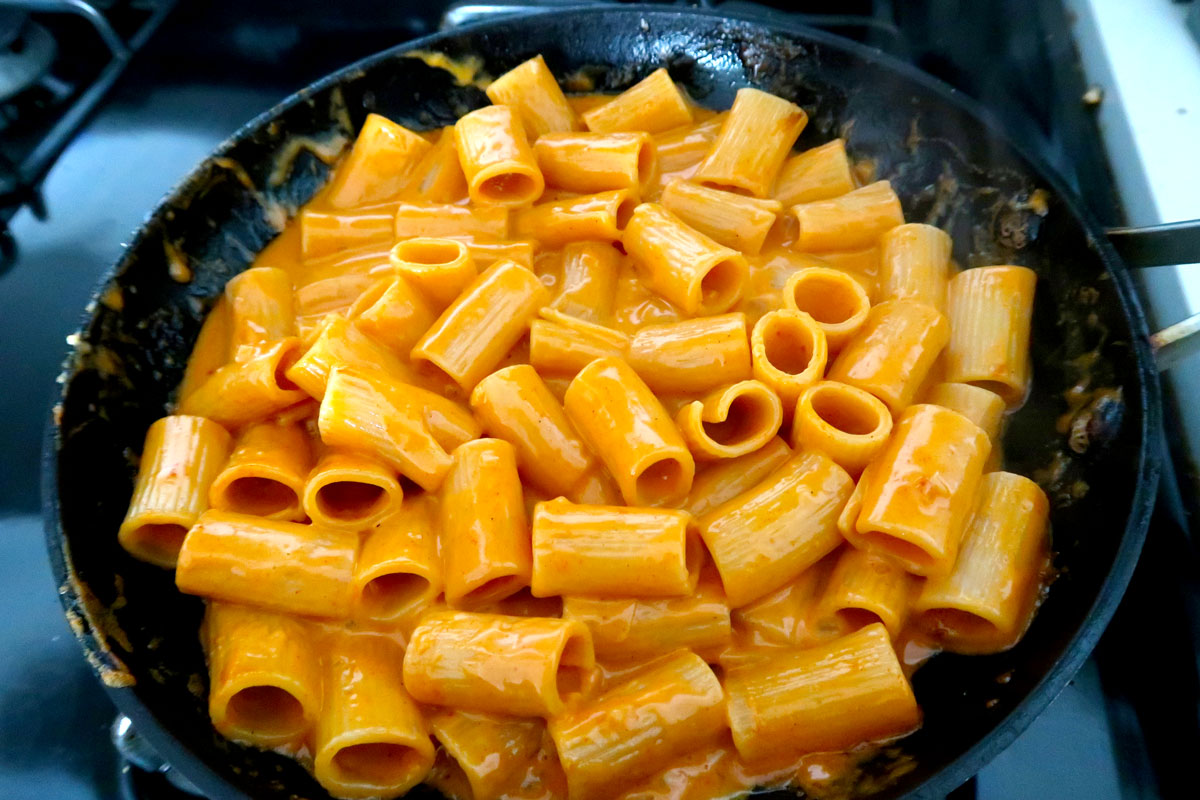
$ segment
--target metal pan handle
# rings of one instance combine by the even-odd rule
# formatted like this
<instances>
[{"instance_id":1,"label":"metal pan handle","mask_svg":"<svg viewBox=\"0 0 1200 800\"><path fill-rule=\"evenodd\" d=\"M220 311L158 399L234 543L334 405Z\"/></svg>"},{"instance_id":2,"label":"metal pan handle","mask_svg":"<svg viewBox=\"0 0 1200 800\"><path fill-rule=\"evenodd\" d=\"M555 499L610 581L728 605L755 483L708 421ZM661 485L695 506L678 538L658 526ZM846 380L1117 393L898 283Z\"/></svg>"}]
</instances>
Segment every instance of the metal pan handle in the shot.
<instances>
[{"instance_id":1,"label":"metal pan handle","mask_svg":"<svg viewBox=\"0 0 1200 800\"><path fill-rule=\"evenodd\" d=\"M1200 219L1152 226L1112 228L1107 231L1109 240L1129 267L1136 269L1179 264L1200 263ZM1159 370L1163 371L1200 352L1200 313L1151 335L1150 340Z\"/></svg>"}]
</instances>

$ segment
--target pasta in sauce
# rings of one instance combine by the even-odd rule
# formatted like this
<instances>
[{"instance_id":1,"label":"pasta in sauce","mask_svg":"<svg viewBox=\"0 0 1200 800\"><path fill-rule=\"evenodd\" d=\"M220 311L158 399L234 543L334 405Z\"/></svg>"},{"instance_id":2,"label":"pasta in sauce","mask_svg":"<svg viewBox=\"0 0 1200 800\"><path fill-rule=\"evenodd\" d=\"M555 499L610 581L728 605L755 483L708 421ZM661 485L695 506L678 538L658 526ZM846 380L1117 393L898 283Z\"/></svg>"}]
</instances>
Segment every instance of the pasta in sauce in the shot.
<instances>
[{"instance_id":1,"label":"pasta in sauce","mask_svg":"<svg viewBox=\"0 0 1200 800\"><path fill-rule=\"evenodd\" d=\"M817 795L848 791L860 764L922 721L909 681L921 652L990 653L1015 645L1035 612L1048 559L1047 496L1029 479L1000 470L1002 420L1027 394L1034 272L1016 265L983 266L955 274L946 233L906 221L886 179L859 186L841 140L794 154L807 114L787 100L748 88L721 114L694 105L661 68L617 97L566 97L540 55L498 78L486 91L493 102L440 131L414 132L372 113L327 186L219 297L195 344L174 414L151 425L120 542L134 557L175 571L177 587L208 602L201 635L210 668L209 707L215 729L232 740L297 757L335 798L398 797L422 781L459 800L733 797L757 788L795 787Z\"/></svg>"}]
</instances>

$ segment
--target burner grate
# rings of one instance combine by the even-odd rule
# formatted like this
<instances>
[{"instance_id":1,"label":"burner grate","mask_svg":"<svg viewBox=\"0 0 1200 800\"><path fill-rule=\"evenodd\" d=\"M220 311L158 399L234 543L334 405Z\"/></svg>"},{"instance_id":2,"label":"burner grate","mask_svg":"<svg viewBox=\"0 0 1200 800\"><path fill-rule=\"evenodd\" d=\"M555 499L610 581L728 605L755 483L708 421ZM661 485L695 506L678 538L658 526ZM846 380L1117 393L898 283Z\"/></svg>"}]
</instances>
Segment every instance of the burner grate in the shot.
<instances>
[{"instance_id":1,"label":"burner grate","mask_svg":"<svg viewBox=\"0 0 1200 800\"><path fill-rule=\"evenodd\" d=\"M39 186L54 162L91 115L123 71L133 53L141 47L174 5L174 0L139 0L135 2L101 2L38 0L6 0L0 11L0 275L13 264L17 247L7 224L22 207L29 207L40 220L46 217Z\"/></svg>"}]
</instances>

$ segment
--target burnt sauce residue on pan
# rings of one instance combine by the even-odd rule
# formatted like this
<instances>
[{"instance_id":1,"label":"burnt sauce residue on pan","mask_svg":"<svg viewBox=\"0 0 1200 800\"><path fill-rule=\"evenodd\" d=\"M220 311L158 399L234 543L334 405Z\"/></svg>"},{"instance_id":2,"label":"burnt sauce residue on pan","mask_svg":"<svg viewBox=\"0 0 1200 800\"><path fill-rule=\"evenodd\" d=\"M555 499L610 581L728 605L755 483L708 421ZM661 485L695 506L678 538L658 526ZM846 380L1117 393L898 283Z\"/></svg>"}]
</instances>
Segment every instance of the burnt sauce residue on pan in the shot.
<instances>
[{"instance_id":1,"label":"burnt sauce residue on pan","mask_svg":"<svg viewBox=\"0 0 1200 800\"><path fill-rule=\"evenodd\" d=\"M1117 551L1133 494L1142 410L1138 372L1116 289L1067 203L965 112L934 91L834 47L736 20L639 10L620 14L620 26L598 13L590 20L606 25L601 36L574 14L555 14L453 35L411 57L401 52L353 67L333 82L317 84L238 133L188 177L150 218L94 301L63 369L63 396L55 412L59 527L50 537L69 619L92 665L111 687L129 687L186 749L247 792L271 799L326 796L301 768L290 761L227 742L213 732L207 715L205 667L197 636L203 605L175 591L172 573L134 561L118 547L115 534L128 503L145 430L168 410L202 321L230 277L244 269L324 182L368 112L375 111L416 130L444 125L485 102L485 82L538 52L579 91L618 92L662 65L703 105L727 109L739 87L752 84L794 100L811 116L798 146L805 149L843 133L864 175L892 180L910 220L937 224L953 235L958 264L1017 263L1039 272L1033 339L1034 385L1028 403L1011 418L1004 452L1009 469L1037 477L1053 500L1054 547L1063 573L1024 641L1009 653L969 659L939 656L915 674L916 693L926 715L925 727L912 737L873 750L812 758L797 783L817 797L893 796L919 784L992 730L1028 695L1082 624Z\"/></svg>"}]
</instances>

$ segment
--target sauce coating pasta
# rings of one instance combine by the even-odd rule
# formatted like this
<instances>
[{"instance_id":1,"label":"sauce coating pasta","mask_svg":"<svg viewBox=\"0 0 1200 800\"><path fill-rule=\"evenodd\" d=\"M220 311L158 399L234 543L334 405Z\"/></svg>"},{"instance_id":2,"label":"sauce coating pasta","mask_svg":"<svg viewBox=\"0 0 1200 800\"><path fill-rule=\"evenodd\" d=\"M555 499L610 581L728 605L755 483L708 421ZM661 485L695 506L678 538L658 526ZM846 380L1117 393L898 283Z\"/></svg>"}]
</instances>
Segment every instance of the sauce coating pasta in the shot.
<instances>
[{"instance_id":1,"label":"sauce coating pasta","mask_svg":"<svg viewBox=\"0 0 1200 800\"><path fill-rule=\"evenodd\" d=\"M179 590L204 597L211 719L222 736L300 759L333 798L394 798L423 782L455 800L738 797L759 788L812 789L814 773L845 789L879 749L921 725L904 643L970 654L1013 647L1033 619L1049 562L1048 498L1031 480L999 470L1001 415L1022 401L1028 382L1034 271L1005 264L952 274L950 236L927 225L907 225L888 181L856 187L845 141L792 153L807 114L788 100L744 88L727 114L698 108L662 68L615 98L567 98L540 55L495 80L487 104L440 131L413 131L374 113L328 181L251 268L232 280L198 337L176 411L149 428L135 490L119 539L131 556L174 571ZM883 253L883 272L841 255Z\"/></svg>"}]
</instances>

